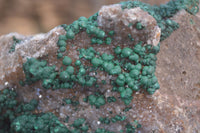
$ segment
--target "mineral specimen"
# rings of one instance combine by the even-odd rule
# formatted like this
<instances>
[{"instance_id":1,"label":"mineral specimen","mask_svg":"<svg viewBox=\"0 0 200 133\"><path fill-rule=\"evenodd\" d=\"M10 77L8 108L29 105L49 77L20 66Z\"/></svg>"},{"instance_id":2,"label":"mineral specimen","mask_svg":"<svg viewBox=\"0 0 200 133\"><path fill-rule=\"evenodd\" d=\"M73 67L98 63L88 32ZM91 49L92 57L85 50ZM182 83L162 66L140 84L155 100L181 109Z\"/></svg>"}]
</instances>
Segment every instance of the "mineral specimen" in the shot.
<instances>
[{"instance_id":1,"label":"mineral specimen","mask_svg":"<svg viewBox=\"0 0 200 133\"><path fill-rule=\"evenodd\" d=\"M180 128L185 124L178 124L179 127L168 126L166 123L172 120L174 125L177 121L172 119L182 120L176 114L179 110L174 107L173 102L169 101L162 90L154 94L160 87L158 79L155 75L157 58L156 56L160 50L160 39L164 43L173 31L178 29L182 25L176 22L176 16L183 16L182 14L192 17L198 12L198 1L194 0L182 0L178 1L171 1L165 5L157 6L153 6L137 1L129 1L118 4L102 7L99 12L88 18L81 17L70 25L62 25L57 27L46 34L41 34L33 36L24 36L13 33L0 37L0 87L1 91L0 96L0 126L1 132L14 132L25 133L29 132L40 133L75 133L79 132L84 133L88 132L103 133L121 132L132 133L136 131L147 132L168 132L191 131L190 128L185 129ZM165 81L158 75L161 85ZM184 11L179 12L183 8L191 14ZM192 127L194 131L200 126ZM166 69L165 65L158 69ZM163 120L165 116L168 120ZM195 21L199 25L199 21ZM166 94L171 94L167 91ZM185 117L184 120L189 120Z\"/></svg>"}]
</instances>

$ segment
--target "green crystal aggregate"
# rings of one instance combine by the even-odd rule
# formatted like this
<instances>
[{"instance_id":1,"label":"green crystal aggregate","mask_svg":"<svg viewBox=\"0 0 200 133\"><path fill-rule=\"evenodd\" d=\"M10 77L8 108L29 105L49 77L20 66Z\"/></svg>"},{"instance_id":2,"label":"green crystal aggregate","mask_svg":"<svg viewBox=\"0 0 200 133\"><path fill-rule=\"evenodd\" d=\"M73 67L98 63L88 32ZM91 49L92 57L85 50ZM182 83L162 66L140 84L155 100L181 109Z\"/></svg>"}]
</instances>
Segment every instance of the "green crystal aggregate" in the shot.
<instances>
[{"instance_id":1,"label":"green crystal aggregate","mask_svg":"<svg viewBox=\"0 0 200 133\"><path fill-rule=\"evenodd\" d=\"M191 14L195 15L199 10L199 0L172 0L165 4L161 4L160 6L153 5L155 6L148 5L150 4L143 3L140 1L130 1L122 2L120 3L123 10L124 9L129 9L137 7L139 7L143 10L147 12L156 19L158 25L161 29L161 41L162 41L171 35L171 33L175 30L179 28L179 24L169 18L172 17L179 11L183 9L184 9L190 13ZM138 23L137 26L138 29L142 28L142 25Z\"/></svg>"},{"instance_id":2,"label":"green crystal aggregate","mask_svg":"<svg viewBox=\"0 0 200 133\"><path fill-rule=\"evenodd\" d=\"M115 31L109 31L108 33L99 28L97 22L98 12L89 18L81 17L70 25L60 25L65 29L66 33L65 35L60 35L57 44L59 48L57 55L57 59L61 60L66 69L56 70L56 66L50 66L47 61L33 58L29 58L26 63L23 64L23 69L27 80L21 82L29 85L41 81L44 89L72 89L75 84L78 84L85 87L98 86L96 77L90 76L88 75L88 71L92 71L96 72L98 70L102 71L117 78L112 82L113 87L111 91L120 93L120 98L126 106L123 112L127 112L132 108L127 106L131 103L133 97L133 93L137 91L146 91L150 94L153 94L160 87L157 79L155 75L156 65L156 55L160 49L160 44L153 46L151 44L143 46L143 42L137 43L133 48L116 46L113 50L115 54L106 54L108 53L99 54L99 52L94 50L93 45L112 45L113 37L115 35ZM56 116L52 113L42 113L36 114L33 112L37 106L37 101L33 99L28 103L19 103L16 99L17 95L15 91L8 89L4 89L0 94L0 132L11 133L25 133L29 132L34 133L87 133L90 127L87 123L85 118L79 118L75 120L70 129L62 124ZM122 9L129 9L139 7L154 17L158 25L161 29L161 41L167 38L175 30L179 28L179 24L171 19L177 12L183 9L194 15L199 11L199 0L171 0L169 3L158 6L154 6L138 1L128 1L120 3ZM75 39L77 34L83 31L85 31L91 39L91 43L89 48L85 48L79 49L79 59L72 63L72 59L65 54L68 41ZM93 93L83 100L96 108L100 108L107 103L110 104L119 100L114 97L106 97L102 94L98 93ZM121 115L117 115L111 118L103 117L99 118L99 121L103 124L108 124L127 120L126 117ZM136 121L133 123L127 123L123 130L120 132L134 133L136 129L142 126ZM65 104L79 105L78 101L73 101L75 100L68 98L64 99ZM13 37L14 42L9 52L10 53L14 52L16 44L21 41ZM113 133L103 128L98 128L94 133ZM136 25L136 30L143 30L145 28L139 21ZM82 61L87 61L92 65L88 66L84 66ZM135 41L130 34L128 36L131 41ZM106 84L105 80L101 83Z\"/></svg>"},{"instance_id":3,"label":"green crystal aggregate","mask_svg":"<svg viewBox=\"0 0 200 133\"><path fill-rule=\"evenodd\" d=\"M14 36L13 37L13 43L11 47L10 48L9 53L13 53L15 50L16 45L20 43L21 41L22 40L18 39Z\"/></svg>"}]
</instances>

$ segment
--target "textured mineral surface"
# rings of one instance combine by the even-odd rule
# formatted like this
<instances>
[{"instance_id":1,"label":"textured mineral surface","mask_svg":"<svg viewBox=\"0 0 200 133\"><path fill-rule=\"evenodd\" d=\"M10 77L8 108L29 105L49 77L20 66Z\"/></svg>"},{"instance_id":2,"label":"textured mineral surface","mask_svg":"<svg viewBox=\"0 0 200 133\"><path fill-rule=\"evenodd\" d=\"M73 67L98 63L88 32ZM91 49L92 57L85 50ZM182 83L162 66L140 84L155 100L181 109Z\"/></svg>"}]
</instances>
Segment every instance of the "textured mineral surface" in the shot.
<instances>
[{"instance_id":1,"label":"textured mineral surface","mask_svg":"<svg viewBox=\"0 0 200 133\"><path fill-rule=\"evenodd\" d=\"M113 133L132 133L136 132L145 133L180 133L178 132L198 133L200 126L200 14L197 13L198 7L198 1L193 1L188 3L184 1L172 1L165 5L158 7L149 5L136 1L134 2L123 2L119 4L104 6L95 14L89 18L82 17L70 25L62 25L57 27L45 34L39 34L31 36L25 36L15 33L11 33L0 37L0 112L0 132L15 132L24 133L29 132L44 133L48 132L57 133L87 133Z\"/></svg>"}]
</instances>

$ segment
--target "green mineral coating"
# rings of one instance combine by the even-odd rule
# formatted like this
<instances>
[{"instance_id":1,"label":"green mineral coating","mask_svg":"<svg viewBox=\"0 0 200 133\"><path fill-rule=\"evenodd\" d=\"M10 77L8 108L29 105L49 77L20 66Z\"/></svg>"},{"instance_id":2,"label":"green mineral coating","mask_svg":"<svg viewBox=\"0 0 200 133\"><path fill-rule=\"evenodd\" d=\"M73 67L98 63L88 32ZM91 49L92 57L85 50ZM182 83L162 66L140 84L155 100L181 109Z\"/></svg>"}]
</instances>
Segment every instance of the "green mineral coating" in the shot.
<instances>
[{"instance_id":1,"label":"green mineral coating","mask_svg":"<svg viewBox=\"0 0 200 133\"><path fill-rule=\"evenodd\" d=\"M117 121L115 117L111 118L112 123L116 123Z\"/></svg>"},{"instance_id":2,"label":"green mineral coating","mask_svg":"<svg viewBox=\"0 0 200 133\"><path fill-rule=\"evenodd\" d=\"M60 35L59 38L59 40L62 40L66 41L67 39L66 35Z\"/></svg>"},{"instance_id":3,"label":"green mineral coating","mask_svg":"<svg viewBox=\"0 0 200 133\"><path fill-rule=\"evenodd\" d=\"M107 83L105 82L107 81L103 80L100 82L105 85Z\"/></svg>"},{"instance_id":4,"label":"green mineral coating","mask_svg":"<svg viewBox=\"0 0 200 133\"><path fill-rule=\"evenodd\" d=\"M91 61L91 62L94 67L98 67L98 66L102 65L103 61L99 58L94 57Z\"/></svg>"},{"instance_id":5,"label":"green mineral coating","mask_svg":"<svg viewBox=\"0 0 200 133\"><path fill-rule=\"evenodd\" d=\"M142 76L140 80L141 80L141 84L145 86L146 85L148 84L148 77L146 76Z\"/></svg>"},{"instance_id":6,"label":"green mineral coating","mask_svg":"<svg viewBox=\"0 0 200 133\"><path fill-rule=\"evenodd\" d=\"M126 118L126 116L123 116L118 115L114 116L112 119L111 117L111 122L112 120L113 119L114 122L120 121L124 121Z\"/></svg>"},{"instance_id":7,"label":"green mineral coating","mask_svg":"<svg viewBox=\"0 0 200 133\"><path fill-rule=\"evenodd\" d=\"M86 130L87 132L89 128L86 124L85 126L83 126L82 125L81 130L86 132Z\"/></svg>"},{"instance_id":8,"label":"green mineral coating","mask_svg":"<svg viewBox=\"0 0 200 133\"><path fill-rule=\"evenodd\" d=\"M157 89L152 88L148 88L147 91L149 94L154 94L156 90Z\"/></svg>"},{"instance_id":9,"label":"green mineral coating","mask_svg":"<svg viewBox=\"0 0 200 133\"><path fill-rule=\"evenodd\" d=\"M97 37L100 38L104 38L105 36L105 32L101 30L97 33Z\"/></svg>"},{"instance_id":10,"label":"green mineral coating","mask_svg":"<svg viewBox=\"0 0 200 133\"><path fill-rule=\"evenodd\" d=\"M76 119L73 124L74 127L80 127L85 121L85 119L83 118L78 118L80 119Z\"/></svg>"},{"instance_id":11,"label":"green mineral coating","mask_svg":"<svg viewBox=\"0 0 200 133\"><path fill-rule=\"evenodd\" d=\"M100 117L99 120L101 123L106 124L110 124L110 119L107 117Z\"/></svg>"},{"instance_id":12,"label":"green mineral coating","mask_svg":"<svg viewBox=\"0 0 200 133\"><path fill-rule=\"evenodd\" d=\"M131 85L131 89L134 91L139 91L140 87L140 84L136 83L132 86Z\"/></svg>"},{"instance_id":13,"label":"green mineral coating","mask_svg":"<svg viewBox=\"0 0 200 133\"><path fill-rule=\"evenodd\" d=\"M154 76L150 79L152 83L153 84L154 84L158 82L157 78L158 77Z\"/></svg>"},{"instance_id":14,"label":"green mineral coating","mask_svg":"<svg viewBox=\"0 0 200 133\"><path fill-rule=\"evenodd\" d=\"M71 75L74 73L74 67L73 66L69 66L66 68L66 72Z\"/></svg>"},{"instance_id":15,"label":"green mineral coating","mask_svg":"<svg viewBox=\"0 0 200 133\"><path fill-rule=\"evenodd\" d=\"M34 115L32 114L28 115L26 114L18 116L11 124L11 128L12 128L14 132L27 133L27 132L40 133L38 132L43 133L51 132L54 133L60 133L69 132L69 129L59 122L57 117L51 113L43 113L45 114Z\"/></svg>"},{"instance_id":16,"label":"green mineral coating","mask_svg":"<svg viewBox=\"0 0 200 133\"><path fill-rule=\"evenodd\" d=\"M109 34L111 36L112 36L116 33L113 31L109 31L108 35Z\"/></svg>"},{"instance_id":17,"label":"green mineral coating","mask_svg":"<svg viewBox=\"0 0 200 133\"><path fill-rule=\"evenodd\" d=\"M65 56L63 60L63 64L66 65L71 65L72 61L72 59L70 57L66 56Z\"/></svg>"},{"instance_id":18,"label":"green mineral coating","mask_svg":"<svg viewBox=\"0 0 200 133\"><path fill-rule=\"evenodd\" d=\"M75 106L79 105L80 104L79 101L72 101L72 105Z\"/></svg>"},{"instance_id":19,"label":"green mineral coating","mask_svg":"<svg viewBox=\"0 0 200 133\"><path fill-rule=\"evenodd\" d=\"M93 47L88 47L90 48L86 49L83 48L79 50L80 53L79 58L84 58L88 60L92 60L90 59L94 58L94 56L96 52Z\"/></svg>"},{"instance_id":20,"label":"green mineral coating","mask_svg":"<svg viewBox=\"0 0 200 133\"><path fill-rule=\"evenodd\" d=\"M132 70L130 72L130 77L135 78L133 79L137 79L139 77L140 73L141 72L136 69Z\"/></svg>"},{"instance_id":21,"label":"green mineral coating","mask_svg":"<svg viewBox=\"0 0 200 133\"><path fill-rule=\"evenodd\" d=\"M129 97L131 98L122 98L122 102L123 101L125 105L129 105L131 102L133 98L134 97Z\"/></svg>"},{"instance_id":22,"label":"green mineral coating","mask_svg":"<svg viewBox=\"0 0 200 133\"><path fill-rule=\"evenodd\" d=\"M27 62L23 64L23 68L26 78L25 83L31 84L40 80L42 81L42 86L47 89L51 88L55 89L62 88L72 88L74 83L78 83L84 86L99 86L96 82L97 78L86 75L86 71L90 70L87 66L83 66L80 60L85 60L90 60L91 64L96 67L92 72L96 71L98 69L106 72L111 75L115 75L116 79L112 81L113 88L112 91L116 91L120 93L121 99L127 106L133 99L132 95L134 91L138 91L141 89L145 89L149 94L153 94L156 90L160 88L158 81L155 75L156 61L157 60L156 55L160 49L160 44L157 46L148 45L144 46L142 42L135 45L133 49L126 47L122 49L118 45L114 50L115 55L110 55L105 53L101 55L91 47L87 49L80 49L80 59L75 62L76 70L73 66L71 58L65 56L62 64L67 65L66 70L59 70L59 72L55 72L55 66L48 66L46 61L34 59L34 58L27 59ZM33 100L28 103L19 104L15 98L17 96L12 91L7 89L0 92L0 132L6 132L8 131L25 133L28 132L39 132L43 133L47 132L56 133L69 132L73 133L78 132L87 132L89 127L85 124L85 120L82 118L75 120L73 124L72 130L70 130L66 127L51 113L34 114L30 113L37 107L37 101ZM131 9L129 8L139 7L145 11L146 11L156 19L158 25L161 29L161 41L168 37L171 33L179 27L178 23L170 19L175 14L183 8L192 14L196 14L199 9L198 8L199 1L195 0L178 0L176 1L171 1L164 5L158 6L151 6L138 1L129 1L121 3L121 7ZM98 44L107 45L111 44L115 32L113 31L106 32L98 27L97 19L98 13L97 13L89 18L82 17L70 25L61 25L66 31L67 35L60 35L57 44L59 48L58 52L65 52L68 39L74 39L75 35L80 32L85 31L91 39L91 44ZM116 97L109 97L105 100L103 95L94 93L94 95L89 95L86 101L97 108L98 108L106 104L106 102L116 102ZM111 120L108 118L103 119L103 124L109 124L111 121L116 122L125 120L126 116L116 115ZM122 132L130 133L134 133L136 128L140 127L139 123L126 124L126 129ZM144 28L140 22L136 24L136 29L141 30ZM103 129L97 129L96 133L110 133L104 129ZM71 100L71 104L77 105L79 102ZM58 53L58 58L62 58L62 54ZM5 125L5 123L9 123L11 125ZM129 35L128 35L131 40L133 38Z\"/></svg>"},{"instance_id":23,"label":"green mineral coating","mask_svg":"<svg viewBox=\"0 0 200 133\"><path fill-rule=\"evenodd\" d=\"M129 82L126 84L128 84L128 88L129 87L134 91L138 91L139 89L139 87L135 85L134 81Z\"/></svg>"},{"instance_id":24,"label":"green mineral coating","mask_svg":"<svg viewBox=\"0 0 200 133\"><path fill-rule=\"evenodd\" d=\"M97 44L103 44L103 40L99 39L97 39Z\"/></svg>"},{"instance_id":25,"label":"green mineral coating","mask_svg":"<svg viewBox=\"0 0 200 133\"><path fill-rule=\"evenodd\" d=\"M93 25L88 25L87 28L86 32L89 34L94 34L98 32L98 28Z\"/></svg>"},{"instance_id":26,"label":"green mineral coating","mask_svg":"<svg viewBox=\"0 0 200 133\"><path fill-rule=\"evenodd\" d=\"M95 105L96 107L97 108L98 108L103 105L105 105L106 102L104 96L102 95L99 96L91 95L88 97L88 100L90 104L91 105Z\"/></svg>"},{"instance_id":27,"label":"green mineral coating","mask_svg":"<svg viewBox=\"0 0 200 133\"><path fill-rule=\"evenodd\" d=\"M0 91L0 132L5 133L15 133L14 128L11 127L12 123L18 118L18 116L22 115L26 113L26 114L30 114L37 106L38 102L37 101L33 99L28 103L20 103L15 99L17 99L17 95L15 91L16 90L7 89L2 90L4 91ZM16 126L16 130L18 127L19 126ZM19 122L18 124L20 124Z\"/></svg>"},{"instance_id":28,"label":"green mineral coating","mask_svg":"<svg viewBox=\"0 0 200 133\"><path fill-rule=\"evenodd\" d=\"M194 15L199 12L199 5L198 7L199 3L199 0L190 0L186 1L187 0L184 1L186 6L186 10L190 13Z\"/></svg>"},{"instance_id":29,"label":"green mineral coating","mask_svg":"<svg viewBox=\"0 0 200 133\"><path fill-rule=\"evenodd\" d=\"M79 33L80 29L79 31L79 22L77 21L75 21L72 23L72 27L75 34Z\"/></svg>"},{"instance_id":30,"label":"green mineral coating","mask_svg":"<svg viewBox=\"0 0 200 133\"><path fill-rule=\"evenodd\" d=\"M134 133L136 129L135 127L130 124L127 124L126 127L126 133Z\"/></svg>"},{"instance_id":31,"label":"green mineral coating","mask_svg":"<svg viewBox=\"0 0 200 133\"><path fill-rule=\"evenodd\" d=\"M72 106L76 106L79 105L79 101L74 100L71 98L72 99L68 98L64 98L66 99L63 99L64 103L74 105Z\"/></svg>"},{"instance_id":32,"label":"green mineral coating","mask_svg":"<svg viewBox=\"0 0 200 133\"><path fill-rule=\"evenodd\" d=\"M79 18L79 22L80 30L85 29L87 26L87 22L88 22L86 17L84 20Z\"/></svg>"},{"instance_id":33,"label":"green mineral coating","mask_svg":"<svg viewBox=\"0 0 200 133\"><path fill-rule=\"evenodd\" d=\"M80 66L81 65L81 61L80 60L76 60L75 64L76 66Z\"/></svg>"},{"instance_id":34,"label":"green mineral coating","mask_svg":"<svg viewBox=\"0 0 200 133\"><path fill-rule=\"evenodd\" d=\"M70 117L68 116L67 115L64 122L67 123L68 123Z\"/></svg>"},{"instance_id":35,"label":"green mineral coating","mask_svg":"<svg viewBox=\"0 0 200 133\"><path fill-rule=\"evenodd\" d=\"M160 86L158 82L154 84L153 87L153 88L157 90L158 88L159 90Z\"/></svg>"},{"instance_id":36,"label":"green mineral coating","mask_svg":"<svg viewBox=\"0 0 200 133\"><path fill-rule=\"evenodd\" d=\"M121 92L125 91L125 87L118 87L117 91L121 93Z\"/></svg>"},{"instance_id":37,"label":"green mineral coating","mask_svg":"<svg viewBox=\"0 0 200 133\"><path fill-rule=\"evenodd\" d=\"M21 80L20 79L19 83L22 87L23 86L26 84Z\"/></svg>"},{"instance_id":38,"label":"green mineral coating","mask_svg":"<svg viewBox=\"0 0 200 133\"><path fill-rule=\"evenodd\" d=\"M116 84L119 86L124 86L125 82L125 76L123 74L119 74L119 75L116 80Z\"/></svg>"},{"instance_id":39,"label":"green mineral coating","mask_svg":"<svg viewBox=\"0 0 200 133\"><path fill-rule=\"evenodd\" d=\"M132 41L134 41L134 39L133 39L131 34L128 34L128 38Z\"/></svg>"},{"instance_id":40,"label":"green mineral coating","mask_svg":"<svg viewBox=\"0 0 200 133\"><path fill-rule=\"evenodd\" d=\"M113 40L109 37L105 39L107 40L104 42L108 45L110 45L112 41Z\"/></svg>"},{"instance_id":41,"label":"green mineral coating","mask_svg":"<svg viewBox=\"0 0 200 133\"><path fill-rule=\"evenodd\" d=\"M67 98L63 100L65 101L64 102L67 104L72 104L72 103L71 99Z\"/></svg>"},{"instance_id":42,"label":"green mineral coating","mask_svg":"<svg viewBox=\"0 0 200 133\"><path fill-rule=\"evenodd\" d=\"M97 97L94 95L90 95L88 98L88 100L91 105L95 105L95 104Z\"/></svg>"},{"instance_id":43,"label":"green mineral coating","mask_svg":"<svg viewBox=\"0 0 200 133\"><path fill-rule=\"evenodd\" d=\"M103 55L102 53L102 59L105 61L111 61L115 58L114 57L113 55L104 53Z\"/></svg>"},{"instance_id":44,"label":"green mineral coating","mask_svg":"<svg viewBox=\"0 0 200 133\"><path fill-rule=\"evenodd\" d=\"M22 41L18 39L14 36L13 37L13 43L11 47L10 48L9 53L11 53L15 51L15 49L16 45L20 43Z\"/></svg>"},{"instance_id":45,"label":"green mineral coating","mask_svg":"<svg viewBox=\"0 0 200 133\"><path fill-rule=\"evenodd\" d=\"M83 98L84 103L85 102L88 102L88 99L87 98Z\"/></svg>"},{"instance_id":46,"label":"green mineral coating","mask_svg":"<svg viewBox=\"0 0 200 133\"><path fill-rule=\"evenodd\" d=\"M93 44L97 43L97 38L94 38L94 36L91 40L91 44Z\"/></svg>"},{"instance_id":47,"label":"green mineral coating","mask_svg":"<svg viewBox=\"0 0 200 133\"><path fill-rule=\"evenodd\" d=\"M111 69L109 73L112 75L120 74L121 72L121 67L119 66L115 66L112 70Z\"/></svg>"},{"instance_id":48,"label":"green mineral coating","mask_svg":"<svg viewBox=\"0 0 200 133\"><path fill-rule=\"evenodd\" d=\"M126 75L125 82L128 83L133 83L133 81L134 79L130 77L130 75L128 75L127 77Z\"/></svg>"},{"instance_id":49,"label":"green mineral coating","mask_svg":"<svg viewBox=\"0 0 200 133\"><path fill-rule=\"evenodd\" d=\"M39 113L35 114L31 112L36 109L38 103L37 101L33 99L28 103L18 103L16 99L17 95L15 91L10 89L5 89L2 91L0 91L0 132L5 133L25 133L29 132L34 133L49 133L47 132L54 133L72 133L76 130L77 131L81 130L80 131L84 133L88 133L87 132L89 128L85 123L85 119L83 118L79 118L77 119L73 122L71 130L69 129L59 121L57 117L52 113ZM69 99L65 99L67 103L70 103ZM68 121L69 117L70 116L68 116L65 121L66 122Z\"/></svg>"},{"instance_id":50,"label":"green mineral coating","mask_svg":"<svg viewBox=\"0 0 200 133\"><path fill-rule=\"evenodd\" d=\"M86 81L84 77L79 76L78 79L78 83L82 85L85 85Z\"/></svg>"},{"instance_id":51,"label":"green mineral coating","mask_svg":"<svg viewBox=\"0 0 200 133\"><path fill-rule=\"evenodd\" d=\"M27 59L27 62L23 64L23 68L26 78L26 82L30 84L43 79L47 79L51 78L52 80L55 78L50 75L57 75L57 73L55 71L55 66L47 66L47 62L42 60L43 61L38 61L38 60L34 58L29 58L31 59Z\"/></svg>"},{"instance_id":52,"label":"green mineral coating","mask_svg":"<svg viewBox=\"0 0 200 133\"><path fill-rule=\"evenodd\" d=\"M160 44L158 45L153 47L152 49L152 53L156 54L159 53L160 49Z\"/></svg>"},{"instance_id":53,"label":"green mineral coating","mask_svg":"<svg viewBox=\"0 0 200 133\"><path fill-rule=\"evenodd\" d=\"M115 85L112 89L113 92L118 91L118 89Z\"/></svg>"},{"instance_id":54,"label":"green mineral coating","mask_svg":"<svg viewBox=\"0 0 200 133\"><path fill-rule=\"evenodd\" d=\"M22 106L22 110L25 112L29 111L33 111L37 106L38 105L38 101L34 99L32 99L29 103L25 104Z\"/></svg>"},{"instance_id":55,"label":"green mineral coating","mask_svg":"<svg viewBox=\"0 0 200 133\"><path fill-rule=\"evenodd\" d=\"M107 130L103 128L99 128L94 132L97 133L115 133L113 132L107 131Z\"/></svg>"},{"instance_id":56,"label":"green mineral coating","mask_svg":"<svg viewBox=\"0 0 200 133\"><path fill-rule=\"evenodd\" d=\"M141 1L132 1L122 2L120 3L123 10L124 9L128 8L129 9L139 7L143 10L146 11L155 18L158 24L158 25L161 29L161 41L162 41L171 35L171 33L175 30L179 28L179 24L171 20L172 22L172 24L171 25L167 24L166 20L171 17L175 15L176 13L182 9L184 9L190 13L194 15L195 14L199 11L199 6L198 8L199 2L199 0L180 0L176 1L172 0L167 3L168 4L157 6L152 6L148 4L140 2Z\"/></svg>"},{"instance_id":57,"label":"green mineral coating","mask_svg":"<svg viewBox=\"0 0 200 133\"><path fill-rule=\"evenodd\" d=\"M121 46L117 46L114 50L115 54L119 55L120 53L121 55L121 51L122 51L120 47Z\"/></svg>"},{"instance_id":58,"label":"green mineral coating","mask_svg":"<svg viewBox=\"0 0 200 133\"><path fill-rule=\"evenodd\" d=\"M90 77L90 79L86 81L86 86L91 87L89 86L93 86L96 81L96 78L92 77Z\"/></svg>"},{"instance_id":59,"label":"green mineral coating","mask_svg":"<svg viewBox=\"0 0 200 133\"><path fill-rule=\"evenodd\" d=\"M139 43L135 45L133 51L138 54L141 52L142 48L141 44Z\"/></svg>"},{"instance_id":60,"label":"green mineral coating","mask_svg":"<svg viewBox=\"0 0 200 133\"><path fill-rule=\"evenodd\" d=\"M127 98L131 97L133 92L130 88L127 88L120 93L121 98Z\"/></svg>"},{"instance_id":61,"label":"green mineral coating","mask_svg":"<svg viewBox=\"0 0 200 133\"><path fill-rule=\"evenodd\" d=\"M61 72L59 76L60 80L65 81L63 82L68 81L70 80L70 74L66 71L62 71L64 72Z\"/></svg>"},{"instance_id":62,"label":"green mineral coating","mask_svg":"<svg viewBox=\"0 0 200 133\"><path fill-rule=\"evenodd\" d=\"M139 22L136 24L136 29L141 30L145 27Z\"/></svg>"},{"instance_id":63,"label":"green mineral coating","mask_svg":"<svg viewBox=\"0 0 200 133\"><path fill-rule=\"evenodd\" d=\"M133 107L127 107L122 111L127 112Z\"/></svg>"},{"instance_id":64,"label":"green mineral coating","mask_svg":"<svg viewBox=\"0 0 200 133\"><path fill-rule=\"evenodd\" d=\"M58 46L61 47L66 47L66 45L67 45L65 40L59 40L57 43Z\"/></svg>"},{"instance_id":65,"label":"green mineral coating","mask_svg":"<svg viewBox=\"0 0 200 133\"><path fill-rule=\"evenodd\" d=\"M111 103L112 102L116 102L118 100L113 96L109 97L107 97L107 102Z\"/></svg>"},{"instance_id":66,"label":"green mineral coating","mask_svg":"<svg viewBox=\"0 0 200 133\"><path fill-rule=\"evenodd\" d=\"M151 53L149 54L148 55L147 53L146 58L152 59L150 60L156 61L157 60L157 56L156 58L155 54Z\"/></svg>"},{"instance_id":67,"label":"green mineral coating","mask_svg":"<svg viewBox=\"0 0 200 133\"><path fill-rule=\"evenodd\" d=\"M76 133L81 133L79 129L73 129L69 132Z\"/></svg>"},{"instance_id":68,"label":"green mineral coating","mask_svg":"<svg viewBox=\"0 0 200 133\"><path fill-rule=\"evenodd\" d=\"M135 64L135 69L136 69L140 71L142 68L142 66L139 62L136 66Z\"/></svg>"},{"instance_id":69,"label":"green mineral coating","mask_svg":"<svg viewBox=\"0 0 200 133\"><path fill-rule=\"evenodd\" d=\"M128 57L132 54L133 50L127 47L123 48L121 55L121 56L126 58L127 57Z\"/></svg>"},{"instance_id":70,"label":"green mineral coating","mask_svg":"<svg viewBox=\"0 0 200 133\"><path fill-rule=\"evenodd\" d=\"M68 30L66 36L68 39L74 39L75 34L72 30Z\"/></svg>"},{"instance_id":71,"label":"green mineral coating","mask_svg":"<svg viewBox=\"0 0 200 133\"><path fill-rule=\"evenodd\" d=\"M134 23L129 23L128 27L131 27L133 24Z\"/></svg>"},{"instance_id":72,"label":"green mineral coating","mask_svg":"<svg viewBox=\"0 0 200 133\"><path fill-rule=\"evenodd\" d=\"M81 67L79 70L79 74L84 75L86 72L85 68Z\"/></svg>"},{"instance_id":73,"label":"green mineral coating","mask_svg":"<svg viewBox=\"0 0 200 133\"><path fill-rule=\"evenodd\" d=\"M152 66L144 66L142 71L142 75L151 75L155 72L155 68Z\"/></svg>"},{"instance_id":74,"label":"green mineral coating","mask_svg":"<svg viewBox=\"0 0 200 133\"><path fill-rule=\"evenodd\" d=\"M135 53L129 56L129 60L133 61L137 63L139 60L139 56Z\"/></svg>"},{"instance_id":75,"label":"green mineral coating","mask_svg":"<svg viewBox=\"0 0 200 133\"><path fill-rule=\"evenodd\" d=\"M102 96L101 96L97 98L96 101L95 106L98 108L103 105L105 105L106 102L104 97Z\"/></svg>"},{"instance_id":76,"label":"green mineral coating","mask_svg":"<svg viewBox=\"0 0 200 133\"><path fill-rule=\"evenodd\" d=\"M62 53L58 53L57 56L58 60L59 59L63 57L63 54Z\"/></svg>"},{"instance_id":77,"label":"green mineral coating","mask_svg":"<svg viewBox=\"0 0 200 133\"><path fill-rule=\"evenodd\" d=\"M59 52L65 52L66 51L66 47L62 46L62 48L61 46L59 50L61 51Z\"/></svg>"},{"instance_id":78,"label":"green mineral coating","mask_svg":"<svg viewBox=\"0 0 200 133\"><path fill-rule=\"evenodd\" d=\"M114 67L114 63L110 61L111 62L104 62L102 65L102 66L106 72L110 73L110 72Z\"/></svg>"}]
</instances>

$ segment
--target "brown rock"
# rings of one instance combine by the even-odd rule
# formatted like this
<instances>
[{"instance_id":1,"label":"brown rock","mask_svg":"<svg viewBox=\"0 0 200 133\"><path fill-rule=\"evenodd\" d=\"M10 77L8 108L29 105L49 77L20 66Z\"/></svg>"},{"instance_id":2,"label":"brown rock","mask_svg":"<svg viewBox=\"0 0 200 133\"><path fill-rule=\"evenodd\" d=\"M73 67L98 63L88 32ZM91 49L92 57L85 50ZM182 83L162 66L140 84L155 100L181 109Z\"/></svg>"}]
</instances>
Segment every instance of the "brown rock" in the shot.
<instances>
[{"instance_id":1,"label":"brown rock","mask_svg":"<svg viewBox=\"0 0 200 133\"><path fill-rule=\"evenodd\" d=\"M142 124L142 128L138 131L146 133L152 132L157 133L177 133L181 132L186 133L198 133L200 128L200 50L200 13L195 16L193 16L184 11L180 11L173 19L180 24L180 28L164 41L161 44L161 50L158 56L156 75L157 75L161 88L155 94L151 96L141 93L134 94L134 98L131 104L133 109L126 113L128 123L137 119ZM69 119L70 123L79 117L85 117L93 130L100 127L98 119L101 116L112 116L121 112L124 108L124 103L120 100L114 103L107 104L99 109L92 108L89 104L82 101L86 94L91 94L91 91L84 94L76 88L73 90L45 90L36 85L23 87L17 90L23 100L28 101L33 98L40 99L38 110L42 112L52 111L61 118L65 118L67 115L74 116ZM53 61L57 49L55 49L59 34L63 34L65 32L60 28L56 28L49 32L50 33L26 37L18 34L10 34L0 37L0 50L1 48L0 56L0 83L2 88L5 88L4 84L7 80L10 85L15 85L17 79L24 79L21 67L26 60L27 57L33 57L37 58L42 57L49 53L49 61ZM62 100L67 94L70 95L72 94L79 97L80 104L79 108L75 113L74 108L70 105L61 106ZM22 40L22 42L16 48L16 52L8 55L8 50L12 44L12 37L13 35ZM125 123L115 123L111 125L105 125L104 128L114 131L118 133L121 130ZM106 96L113 96L118 97L119 93L110 93L110 86L107 86L105 93ZM78 39L85 39L85 42L89 40L83 32ZM75 41L76 46L81 46L81 42ZM70 57L74 55L73 50L69 52ZM113 114L108 113L112 110Z\"/></svg>"},{"instance_id":2,"label":"brown rock","mask_svg":"<svg viewBox=\"0 0 200 133\"><path fill-rule=\"evenodd\" d=\"M0 69L0 89L4 88L6 84L6 86L14 86L18 84L19 80L22 80L24 77L22 66L28 58L34 57L35 58L40 58L48 54L52 53L52 55L56 55L57 49L57 43L59 35L64 33L65 31L60 27L56 27L48 33L46 34L40 34L33 36L25 36L15 33L11 33L7 35L4 35L0 37L0 64L1 62ZM10 53L9 52L10 49L13 44L13 37L15 37L20 40L22 41L16 45L15 50L14 52Z\"/></svg>"}]
</instances>

